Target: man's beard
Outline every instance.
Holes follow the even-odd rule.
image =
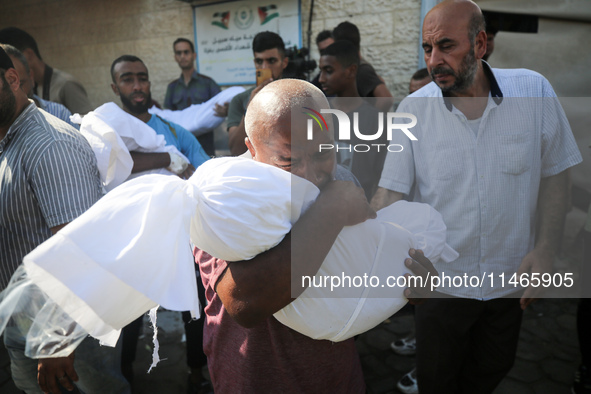
[[[4,127],[9,126],[13,119],[16,111],[16,99],[13,92],[11,91],[10,87],[3,74],[2,74],[1,78],[3,86],[0,92],[0,126]]]
[[[133,98],[134,96],[141,95],[147,98],[143,103],[138,103],[134,102],[130,99],[123,95],[120,95],[120,98],[123,105],[129,112],[135,115],[140,115],[146,113],[151,106],[152,102],[151,93],[145,94],[141,92],[136,92],[129,96]]]
[[[179,65],[181,69],[181,70],[185,71],[183,70],[192,70],[193,68],[193,63],[192,61],[188,63],[181,66],[179,63]]]
[[[478,63],[474,55],[474,46],[472,45],[470,50],[464,57],[457,73],[457,75],[451,68],[445,67],[439,67],[431,69],[431,78],[435,81],[436,74],[446,74],[453,75],[455,79],[454,83],[448,87],[443,87],[438,84],[442,91],[446,93],[455,92],[462,92],[468,89],[473,83],[477,70]]]

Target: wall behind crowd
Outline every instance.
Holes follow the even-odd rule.
[[[331,30],[340,23],[347,20],[357,25],[361,34],[361,55],[374,66],[377,72],[384,80],[391,93],[396,97],[403,97],[408,94],[408,84],[413,73],[417,70],[419,51],[420,0],[368,0],[364,1],[350,0],[323,0],[314,2],[314,8],[312,26],[312,58],[318,60],[319,56],[314,39],[321,30]],[[308,20],[310,5],[310,0],[302,0],[302,28],[304,44],[307,38]]]
[[[172,41],[181,36],[193,39],[193,12],[190,4],[176,0],[104,0],[91,2],[83,0],[0,0],[0,28],[14,26],[29,32],[36,40],[44,60],[53,67],[69,72],[81,81],[87,90],[92,105],[96,107],[106,102],[117,101],[110,87],[109,67],[116,57],[123,54],[135,54],[145,61],[150,71],[153,98],[162,104],[168,83],[180,75],[180,71],[173,58]],[[408,80],[418,65],[418,45],[420,0],[369,0],[362,2],[351,0],[324,0],[315,2],[312,27],[312,57],[318,60],[314,39],[317,33],[325,29],[331,29],[344,20],[348,20],[359,26],[362,37],[362,55],[373,64],[393,94],[404,95],[407,90]],[[307,42],[308,19],[311,0],[301,0],[303,43]]]
[[[14,26],[25,30],[35,38],[44,61],[51,66],[71,73],[83,84],[87,91],[92,105],[96,107],[102,104],[116,99],[110,87],[110,65],[115,58],[123,54],[134,54],[145,60],[151,75],[153,98],[162,103],[168,82],[180,74],[178,66],[173,59],[172,42],[180,35],[192,35],[192,13],[190,5],[176,0],[105,0],[88,2],[83,0],[0,0],[2,12],[0,12],[0,28]]]

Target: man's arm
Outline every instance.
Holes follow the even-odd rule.
[[[248,150],[245,144],[246,133],[244,120],[245,116],[245,112],[242,112],[242,108],[239,109],[242,114],[239,124],[234,126],[230,125],[228,128],[229,138],[228,142],[231,154],[235,156],[242,154]],[[235,117],[237,109],[236,107],[240,103],[237,99],[238,95],[231,101],[228,113],[228,122],[230,122],[230,117]],[[269,78],[256,87],[251,93],[248,102],[249,104],[254,96],[269,83],[273,81],[273,79]]]
[[[228,142],[230,151],[233,156],[237,156],[246,152],[247,148],[245,144],[246,133],[244,123],[244,116],[243,116],[238,126],[233,126],[228,129]]]
[[[429,276],[438,276],[439,274],[429,259],[425,257],[421,250],[410,249],[409,253],[410,257],[404,261],[405,266],[411,270],[413,275],[422,277],[424,281],[416,281],[414,286],[410,286],[404,290],[404,294],[409,300],[411,304],[416,305],[420,304],[430,297],[434,290],[429,287],[428,280]],[[404,198],[404,194],[399,192],[379,187],[371,201],[371,208],[376,212]],[[423,287],[419,286],[420,283],[425,283]]]
[[[391,93],[387,87],[385,83],[383,83],[376,86],[372,93],[374,97],[387,97],[391,98],[393,97]]]
[[[379,110],[383,112],[387,112],[391,109],[394,102],[393,96],[387,87],[385,83],[383,83],[376,86],[372,93],[375,98],[377,98],[376,102],[376,106]]]
[[[287,235],[280,244],[248,261],[230,263],[218,281],[215,289],[229,314],[242,326],[253,327],[293,301],[292,288],[296,297],[305,289],[299,288],[301,275],[314,275],[324,260],[337,236],[344,226],[356,224],[376,216],[367,203],[363,190],[350,182],[334,181],[325,188],[316,201],[292,228],[291,233]]]
[[[95,156],[87,142],[75,139],[61,139],[53,142],[47,149],[31,175],[31,184],[45,220],[53,235],[93,205],[102,195]],[[73,353],[69,357],[40,359],[38,363],[38,383],[45,392],[60,392],[56,389],[58,382],[70,391],[74,388],[71,381],[77,381],[78,377],[73,366]]]
[[[363,63],[358,69],[357,79],[356,79],[359,95],[362,97],[373,97],[377,98],[375,106],[381,111],[385,112],[389,111],[393,104],[394,100],[391,93],[384,82],[384,80],[376,73],[374,68],[369,63]]]
[[[403,199],[404,194],[399,192],[380,187],[379,186],[376,192],[371,201],[371,208],[377,212],[377,211],[398,201]]]
[[[244,141],[246,136],[245,132],[244,123],[245,107],[246,107],[241,94],[234,96],[229,105],[228,114],[226,121],[228,126],[228,143],[230,151],[232,155],[238,155],[244,153],[247,149]]]
[[[74,351],[68,357],[52,358],[41,358],[38,362],[38,383],[42,391],[46,393],[53,392],[60,392],[60,384],[69,391],[73,391],[74,387],[71,381],[78,381],[78,376],[74,368]],[[65,223],[55,226],[50,229],[52,234],[56,234],[61,228],[65,227],[69,223]]]
[[[132,169],[132,173],[134,173],[167,167],[171,164],[170,157],[169,153],[165,152],[152,153],[134,152],[130,152],[134,163]]]
[[[182,154],[186,156],[189,160],[190,164],[196,168],[198,167],[210,158],[204,150],[195,135],[194,135],[178,124],[170,123],[168,124],[175,129],[178,144],[178,148]]]
[[[538,197],[538,224],[537,239],[534,249],[527,254],[522,261],[520,266],[517,271],[517,275],[537,273],[551,273],[553,269],[553,263],[561,243],[567,206],[567,190],[569,173],[568,169],[558,174],[541,179]],[[529,304],[535,300],[541,288],[529,286],[525,291],[521,299],[521,306],[524,310]]]
[[[172,97],[175,85],[177,80],[176,80],[168,84],[163,105],[164,109],[174,110],[178,110],[172,101]]]

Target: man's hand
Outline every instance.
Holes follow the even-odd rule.
[[[270,78],[264,81],[253,90],[250,95],[249,102],[250,103],[256,94],[262,90],[265,86],[274,81],[274,79],[272,78]]]
[[[195,168],[193,165],[189,164],[188,167],[181,173],[177,175],[182,179],[186,180],[190,178],[192,176],[196,169]]]
[[[558,174],[541,179],[538,195],[538,227],[536,244],[533,250],[524,257],[517,271],[518,281],[523,274],[529,274],[530,285],[525,291],[520,302],[522,310],[538,298],[544,288],[533,280],[532,274],[537,274],[539,279],[543,274],[553,272],[554,257],[559,249],[564,227],[567,203],[569,171],[566,170]]]
[[[61,393],[60,385],[71,392],[74,388],[72,381],[78,381],[78,376],[74,368],[74,351],[68,357],[54,358],[43,358],[38,360],[38,382],[41,389],[44,393]]]
[[[300,277],[315,275],[344,225],[351,225],[362,222],[376,215],[367,202],[363,191],[351,182],[341,181],[332,181],[325,186],[317,199],[292,227],[292,231],[276,246],[246,261],[229,263],[227,269],[217,282],[215,290],[223,303],[226,310],[237,323],[248,328],[254,327],[291,302],[305,290]],[[264,282],[264,286],[259,285]]]
[[[527,306],[536,300],[544,289],[544,286],[532,286],[533,283],[531,274],[538,273],[540,279],[544,273],[552,273],[553,269],[554,255],[539,248],[533,248],[523,259],[517,271],[517,279],[521,278],[521,274],[527,274],[530,279],[530,286],[525,291],[520,301],[521,309],[525,310]]]
[[[431,284],[428,280],[429,277],[438,276],[438,272],[429,259],[425,257],[422,250],[409,249],[409,254],[412,258],[407,258],[404,263],[406,267],[410,269],[415,275],[423,277],[421,281],[416,281],[415,284],[422,284],[425,286],[412,286],[405,289],[404,292],[405,297],[409,299],[409,302],[413,305],[419,305],[432,295]],[[411,274],[405,274],[407,281]]]
[[[215,116],[219,117],[223,117],[223,118],[227,117],[228,114],[229,102],[227,102],[222,105],[220,105],[216,103],[214,109]]]

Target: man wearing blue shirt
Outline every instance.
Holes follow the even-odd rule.
[[[120,97],[123,109],[128,113],[145,122],[159,134],[164,136],[167,145],[173,145],[188,159],[190,164],[183,163],[184,159],[178,162],[174,156],[166,152],[158,153],[149,153],[131,152],[134,163],[132,173],[161,168],[168,168],[185,179],[191,176],[195,169],[209,158],[195,137],[185,129],[178,125],[151,114],[147,111],[152,103],[149,77],[147,68],[141,59],[131,55],[123,55],[113,62],[111,68],[111,74],[113,82],[111,86],[115,94]]]
[[[196,137],[180,126],[149,113],[148,108],[152,105],[149,76],[147,68],[140,58],[130,55],[123,55],[115,60],[111,65],[112,87],[114,93],[120,97],[123,109],[128,113],[143,121],[160,135],[164,136],[167,145],[173,145],[190,161],[188,163],[178,155],[165,152],[152,153],[130,152],[134,162],[132,173],[156,169],[165,168],[185,179],[189,178],[197,167],[209,159]],[[203,351],[203,319],[193,320],[189,312],[183,312],[187,345],[187,363],[191,370],[189,381],[190,386],[197,389],[207,388],[207,383],[201,375],[201,368],[208,362]],[[142,321],[141,317],[123,329],[122,372],[130,382],[133,377],[132,361],[134,361],[138,335]],[[204,292],[201,281],[197,280],[201,304],[205,305]]]

